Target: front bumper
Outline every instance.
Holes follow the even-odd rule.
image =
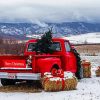
[[[0,72],[0,79],[16,79],[29,80],[40,80],[41,78],[41,73],[10,73],[4,72]]]

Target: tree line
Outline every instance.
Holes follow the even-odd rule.
[[[0,55],[9,54],[13,54],[22,55],[24,52],[25,47],[25,43],[19,43],[18,40],[10,39],[4,39],[0,38]]]

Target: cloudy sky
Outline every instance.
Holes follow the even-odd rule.
[[[41,22],[71,22],[76,21],[93,22],[100,22],[100,0],[0,0],[0,22],[34,22],[32,23],[37,22],[37,23]]]

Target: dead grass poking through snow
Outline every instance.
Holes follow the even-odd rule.
[[[40,83],[36,84],[30,84],[22,83],[20,84],[13,85],[5,86],[1,86],[0,88],[0,92],[19,92],[32,93],[42,92],[41,83],[40,86],[38,86],[39,84]]]

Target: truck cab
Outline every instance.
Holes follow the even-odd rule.
[[[77,71],[77,61],[75,56],[71,49],[73,49],[69,41],[65,39],[61,38],[53,38],[52,40],[53,42],[50,48],[54,51],[53,52],[49,54],[41,53],[43,54],[39,53],[37,54],[34,49],[34,47],[37,41],[36,39],[29,40],[26,44],[26,46],[25,51],[23,56],[17,56],[13,55],[9,56],[0,56],[0,74],[1,82],[4,86],[5,85],[9,84],[14,83],[18,80],[40,80],[42,75],[46,72],[50,72],[54,69],[59,70],[57,69],[62,69],[64,71],[70,71],[74,73],[78,72]]]
[[[51,50],[52,49],[55,51],[51,54],[49,55],[56,55],[60,56],[61,66],[60,67],[65,71],[70,71],[74,73],[75,73],[77,68],[76,63],[76,58],[73,52],[72,51],[73,48],[72,47],[69,41],[65,39],[61,38],[53,38],[53,42],[51,46]],[[31,40],[26,43],[26,47],[24,55],[36,55],[36,52],[34,50],[34,46],[36,42],[36,40]]]

